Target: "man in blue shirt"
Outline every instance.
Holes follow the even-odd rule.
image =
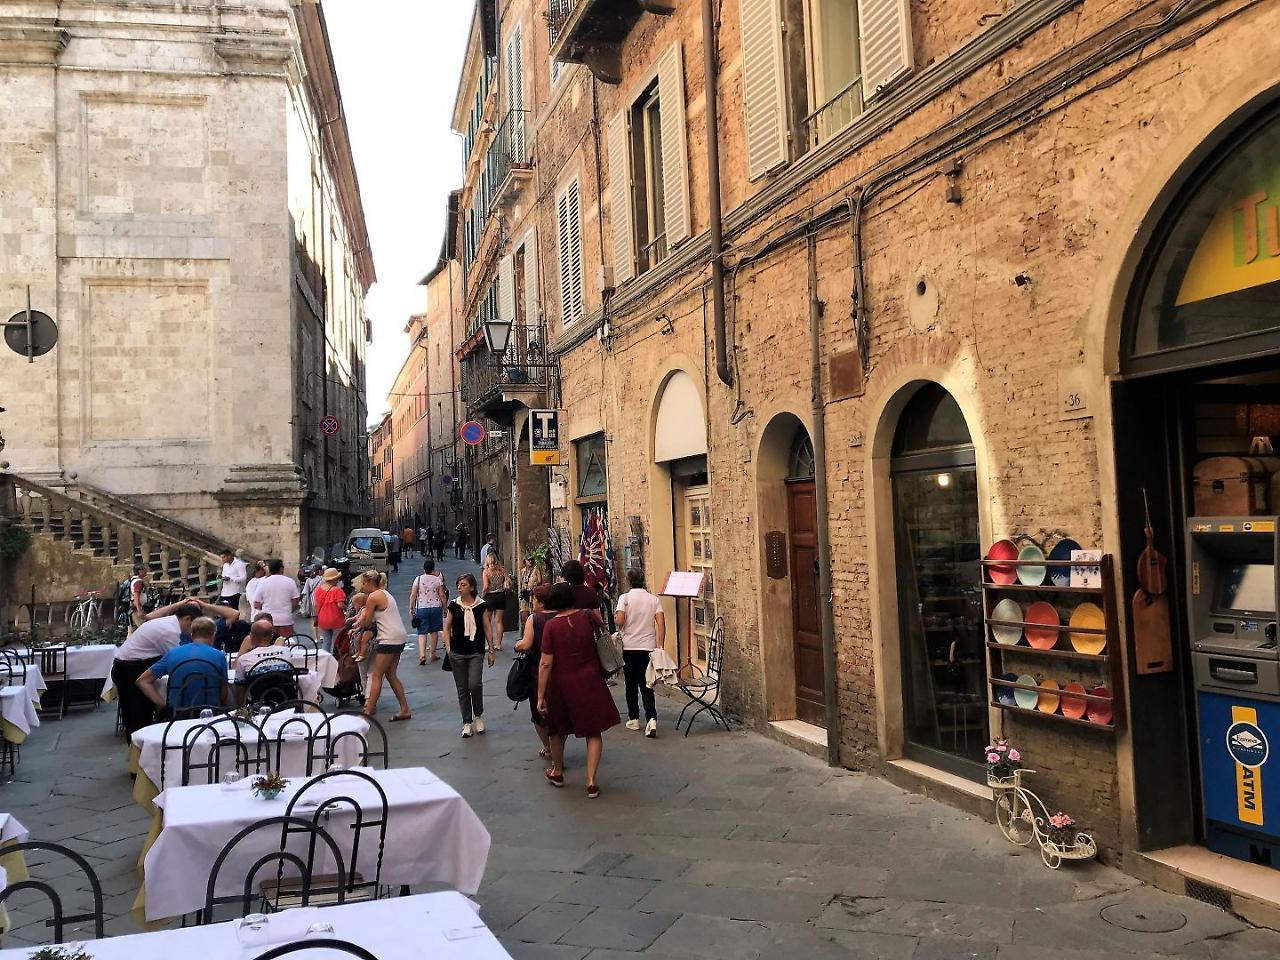
[[[219,708],[224,701],[224,689],[227,683],[227,662],[225,654],[216,649],[217,624],[209,617],[199,617],[192,621],[189,633],[193,642],[172,648],[137,679],[137,688],[155,705],[176,710],[206,707]],[[157,683],[158,678],[169,676],[167,699],[160,694]]]

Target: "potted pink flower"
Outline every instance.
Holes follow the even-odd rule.
[[[983,749],[986,764],[988,784],[994,788],[1008,789],[1016,785],[1015,772],[1022,768],[1021,753],[1005,739],[997,739]]]
[[[1075,821],[1070,815],[1059,810],[1048,818],[1047,833],[1049,841],[1059,847],[1067,848],[1075,845],[1077,833]]]

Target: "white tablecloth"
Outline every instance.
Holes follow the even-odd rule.
[[[0,843],[15,842],[23,842],[28,839],[29,834],[26,828],[12,815],[5,813],[0,813]]]
[[[306,733],[297,721],[304,720],[313,731],[321,726],[325,715],[318,713],[297,714],[280,713],[272,716],[267,726],[267,735],[276,741],[284,723],[284,745],[281,755],[281,773],[290,777],[305,777],[308,748]],[[161,756],[167,722],[147,726],[134,733],[131,743],[139,749],[139,768],[161,792],[166,788],[161,775]],[[204,721],[193,719],[176,722],[169,736],[170,753],[164,763],[165,771],[164,778],[175,784],[180,782],[182,757],[181,746],[188,730],[201,725]],[[330,728],[333,736],[349,731],[367,734],[369,723],[359,715],[343,714],[334,717]],[[361,744],[356,737],[343,737],[338,743],[338,761],[344,765],[352,766],[359,762]],[[241,724],[241,736],[246,742],[257,744],[259,732],[250,725]],[[223,758],[224,767],[232,762],[231,751],[227,750]],[[207,751],[194,756],[195,762],[204,762],[208,756]],[[273,767],[277,747],[274,741],[270,747]],[[212,742],[212,735],[207,732],[201,736],[207,742]],[[377,749],[381,744],[371,743],[372,748]]]
[[[423,767],[370,771],[387,795],[388,824],[380,882],[390,886],[442,883],[468,894],[477,891],[485,869],[490,843],[489,833],[462,796]],[[163,828],[144,860],[147,920],[172,917],[202,909],[212,865],[225,844],[240,830],[261,819],[284,814],[289,798],[306,782],[299,777],[274,801],[255,798],[246,783],[231,790],[218,785],[178,787],[164,791],[153,801],[163,814]],[[242,890],[248,868],[262,856],[278,848],[279,830],[264,830],[241,843],[220,871],[217,895],[232,895]],[[348,859],[351,850],[353,811],[335,806],[323,825]],[[348,795],[362,804],[377,797],[369,785],[353,777],[325,784],[329,795]],[[358,869],[368,881],[375,876],[377,851],[376,831],[362,833]],[[260,870],[260,879],[274,879],[275,865]],[[299,853],[306,850],[307,835],[294,836]],[[432,956],[418,945],[416,956]]]
[[[109,678],[113,661],[118,648],[113,644],[88,644],[67,647],[66,662],[69,679],[73,680]],[[33,657],[32,651],[26,648],[15,648],[15,652],[19,654],[29,663],[39,663],[38,650]]]
[[[38,705],[41,698],[41,693],[48,688],[38,664],[28,664],[25,669],[25,686],[32,702]],[[14,670],[6,664],[0,661],[0,680],[8,684],[13,684],[12,675]]]
[[[337,678],[337,662],[333,655],[323,650],[318,651],[318,657],[312,657],[299,648],[289,649],[282,646],[278,654],[288,659],[297,667],[302,667],[308,660],[315,664],[316,669],[299,678],[300,691],[305,699],[317,702],[321,688],[335,686]],[[103,700],[110,700],[114,693],[114,685],[110,677],[111,660],[106,665],[106,677],[101,696]],[[116,648],[110,646],[113,655]],[[68,656],[70,666],[70,652]],[[233,678],[229,670],[229,677]]]
[[[322,935],[356,943],[383,960],[512,960],[466,899],[458,893],[444,892],[321,908],[298,908],[271,915],[262,931],[239,931],[239,921],[112,937],[83,944],[94,960],[172,960],[176,957],[198,957],[213,960],[252,960],[277,944],[304,939],[309,926],[320,921],[332,925],[334,933]],[[31,955],[32,948],[0,950],[0,960],[23,960]],[[338,955],[316,951],[291,955],[300,960],[330,960]]]
[[[0,688],[0,716],[24,735],[28,734],[40,724],[36,708],[24,686],[9,686]]]

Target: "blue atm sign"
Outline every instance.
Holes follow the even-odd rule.
[[[1270,740],[1280,736],[1280,703],[1202,692],[1198,695],[1205,808],[1206,819],[1228,829],[1233,828],[1280,838],[1280,773],[1268,773],[1277,768],[1270,755]]]

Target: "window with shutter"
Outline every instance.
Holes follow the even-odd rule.
[[[610,219],[613,249],[614,282],[619,285],[631,279],[634,271],[632,200],[631,170],[629,160],[628,126],[626,112],[620,111],[609,120],[606,131],[606,139],[608,155],[608,194],[610,202]]]
[[[524,287],[520,294],[523,298],[525,322],[531,329],[538,329],[540,316],[539,303],[539,279],[537,263],[536,234],[531,229],[521,241],[521,247],[524,253]]]
[[[658,65],[658,87],[662,105],[661,116],[661,153],[666,245],[669,250],[689,237],[691,231],[690,218],[685,102],[681,48],[676,42],[663,54]]]
[[[575,176],[557,198],[558,246],[562,318],[562,326],[569,326],[583,317],[582,263],[579,184]]]
[[[498,299],[497,308],[498,318],[505,322],[512,322],[515,317],[515,286],[513,257],[509,255],[502,258],[499,264],[498,281]]]
[[[859,0],[860,48],[862,63],[862,83],[864,100],[872,100],[894,81],[913,69],[913,50],[911,41],[909,0]]]
[[[787,109],[785,97],[782,18],[780,0],[740,0],[740,8],[743,60],[743,89],[744,123],[749,179],[757,179],[787,161]]]
[[[510,126],[509,141],[506,145],[511,162],[525,163],[526,154],[524,111],[523,50],[521,27],[517,25],[514,29],[508,42],[506,54],[507,102],[510,113]]]

